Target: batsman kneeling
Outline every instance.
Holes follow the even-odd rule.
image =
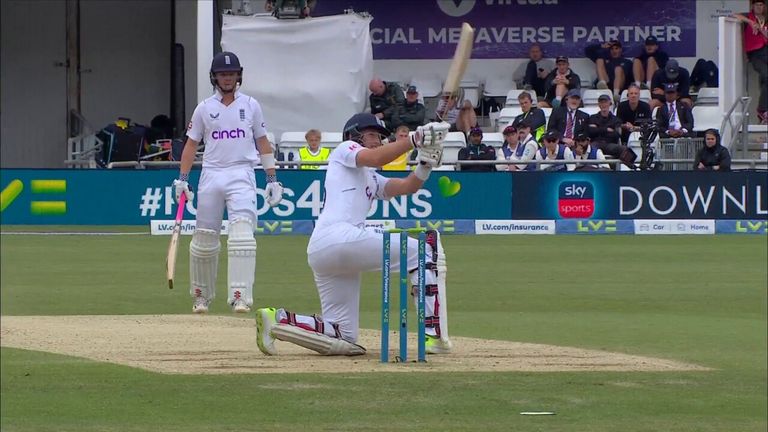
[[[290,342],[325,355],[365,355],[365,348],[357,344],[359,329],[359,305],[362,272],[382,271],[382,233],[373,228],[365,228],[365,220],[374,200],[387,200],[396,196],[412,194],[419,190],[430,175],[432,168],[441,166],[444,140],[450,127],[448,123],[430,123],[417,129],[413,135],[384,145],[384,140],[390,133],[373,114],[361,113],[351,117],[343,128],[344,141],[330,153],[325,181],[325,205],[312,233],[307,250],[309,264],[312,269],[322,308],[321,315],[299,315],[281,308],[261,308],[256,313],[259,350],[268,355],[276,355],[275,339]],[[427,231],[426,308],[426,352],[434,354],[450,352],[452,344],[447,336],[446,261],[438,231]],[[405,178],[387,178],[377,173],[375,169],[392,161],[413,147],[418,150],[419,166]],[[418,282],[418,240],[409,237],[407,255],[412,294],[416,293]],[[393,238],[391,244],[391,270],[399,268],[398,241]]]

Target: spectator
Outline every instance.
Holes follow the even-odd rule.
[[[491,161],[496,160],[496,153],[493,147],[482,143],[482,139],[483,135],[482,130],[478,127],[470,129],[468,146],[460,150],[458,156],[458,161]],[[488,164],[482,165],[478,164],[464,165],[458,164],[462,171],[488,172],[496,170],[494,164]]]
[[[629,86],[627,93],[627,100],[619,103],[616,114],[621,121],[621,143],[628,144],[630,133],[641,130],[637,120],[651,120],[652,112],[649,104],[640,100],[640,87],[634,83]]]
[[[330,149],[321,146],[321,132],[316,129],[311,129],[305,133],[305,138],[307,145],[299,149],[299,160],[305,162],[315,162],[326,161],[330,154]],[[326,165],[306,165],[302,164],[299,168],[306,170],[326,169]]]
[[[757,108],[758,117],[761,124],[768,124],[768,35],[768,27],[766,24],[766,18],[768,14],[765,0],[752,0],[752,10],[747,14],[734,14],[733,17],[744,23],[744,49],[749,61],[759,76],[760,92]]]
[[[585,112],[579,109],[581,105],[581,95],[579,89],[573,89],[566,94],[565,105],[561,104],[561,106],[553,109],[547,128],[548,131],[554,130],[563,131],[563,135],[562,142],[572,149],[574,143],[573,138],[577,135],[585,131],[586,125],[589,119],[589,115]]]
[[[385,171],[407,171],[407,164],[409,157],[410,151],[409,151],[402,154],[394,160],[387,164],[381,168]],[[396,128],[395,134],[395,141],[400,139],[409,138],[409,127],[405,125],[401,125]]]
[[[477,118],[472,102],[468,100],[464,100],[459,111],[458,117],[456,121],[456,130],[462,132],[466,135],[474,128],[478,127],[478,123]]]
[[[541,48],[538,44],[533,44],[529,50],[529,61],[520,65],[514,74],[513,79],[523,88],[527,90],[534,90],[537,95],[545,95],[545,79],[550,72],[556,67],[552,60],[543,58],[543,52]]]
[[[404,104],[405,98],[401,89],[397,83],[389,83],[377,78],[373,78],[369,84],[369,89],[371,93],[369,98],[371,110],[371,113],[384,122],[387,127],[392,127],[393,121],[393,116],[397,109]]]
[[[599,148],[591,146],[589,135],[585,133],[581,133],[575,137],[573,149],[574,157],[577,160],[586,160],[605,161],[606,159],[603,153]],[[576,165],[575,170],[611,170],[608,164],[594,163],[596,164],[582,164]]]
[[[668,83],[665,88],[665,104],[658,110],[656,119],[660,137],[663,138],[676,138],[689,136],[693,130],[694,120],[691,109],[678,99],[677,86],[673,83]]]
[[[459,94],[449,96],[443,96],[438,103],[435,113],[434,118],[437,121],[445,121],[451,125],[451,131],[456,131],[456,125],[460,112],[458,105]]]
[[[657,70],[665,68],[669,58],[668,54],[660,49],[656,36],[648,36],[640,54],[633,60],[633,77],[636,83],[640,88],[651,89],[651,80]]]
[[[581,85],[581,80],[579,76],[570,69],[568,58],[564,56],[558,56],[556,60],[556,69],[549,73],[545,81],[545,101],[540,102],[538,106],[545,107],[555,107],[560,106],[561,101],[570,89],[580,89]]]
[[[694,170],[707,171],[730,171],[731,157],[727,148],[720,144],[720,136],[718,130],[714,129],[708,129],[705,133],[705,146],[699,150],[695,158],[694,165]]]
[[[669,59],[664,69],[657,70],[652,79],[652,88],[653,98],[650,104],[652,109],[663,105],[665,101],[665,85],[669,83],[675,83],[682,102],[686,104],[689,108],[693,106],[692,98],[689,96],[690,82],[690,75],[687,69],[679,66],[678,61],[674,59]]]
[[[535,160],[575,160],[572,151],[566,146],[560,143],[560,135],[558,131],[553,130],[546,133],[543,138],[544,146],[536,153]],[[548,171],[574,171],[574,164],[539,164],[539,170]]]
[[[626,146],[620,144],[621,120],[611,112],[612,98],[607,95],[603,94],[598,99],[599,112],[591,116],[588,121],[587,133],[590,137],[593,145],[601,150],[605,154],[621,160],[625,164],[631,168],[635,168],[634,161],[636,158],[636,154]]]
[[[403,125],[407,126],[410,131],[414,131],[417,127],[425,124],[426,109],[425,106],[418,101],[419,94],[415,86],[408,86],[406,93],[406,98],[404,104],[400,106],[397,106],[393,114],[393,125],[398,126]]]
[[[632,61],[623,57],[623,48],[621,42],[614,40],[615,41],[589,45],[585,50],[585,56],[591,59],[596,65],[597,78],[596,89],[613,89],[614,100],[618,101],[622,92],[631,81],[632,73]]]
[[[505,141],[497,155],[497,160],[501,161],[520,162],[524,162],[533,160],[538,149],[538,145],[529,132],[529,126],[525,135],[521,137],[522,134],[515,127],[510,125],[504,129],[503,134]],[[532,171],[536,170],[536,164],[497,164],[495,168],[499,171]],[[521,138],[527,140],[521,142]]]
[[[272,12],[275,17],[280,18],[281,13],[285,2],[285,0],[267,0],[265,3],[265,10],[268,12]],[[299,18],[305,18],[310,16],[310,8],[307,3],[307,0],[296,0],[296,4],[297,8],[300,12]]]
[[[518,128],[522,121],[527,120],[533,131],[534,136],[538,140],[546,131],[546,117],[543,110],[534,105],[530,94],[526,92],[522,92],[518,97],[519,104],[523,113],[517,115],[513,121],[512,125]]]

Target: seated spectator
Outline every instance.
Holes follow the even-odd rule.
[[[516,116],[512,123],[512,125],[519,128],[519,124],[526,119],[533,130],[534,135],[537,140],[546,132],[546,117],[543,110],[534,105],[530,94],[526,92],[522,92],[518,97],[519,104],[522,111],[522,113]]]
[[[591,146],[589,135],[585,133],[581,133],[575,137],[573,149],[574,157],[577,160],[593,160],[597,162],[606,160],[606,159],[603,153],[599,148]],[[607,164],[594,163],[596,164],[582,164],[576,165],[575,170],[610,170],[610,166]]]
[[[521,137],[522,133],[519,133],[515,127],[510,125],[504,129],[503,134],[505,141],[501,148],[497,153],[497,161],[524,162],[533,160],[538,149],[538,145],[529,132],[530,128],[528,126],[525,136]],[[497,171],[532,171],[536,170],[536,164],[510,164],[496,164]],[[521,142],[521,138],[527,140]]]
[[[451,131],[455,131],[457,130],[455,126],[459,116],[460,110],[458,106],[459,94],[451,96],[443,96],[439,101],[435,111],[434,120],[437,121],[443,121],[451,124]]]
[[[560,106],[561,101],[570,89],[580,89],[581,85],[581,80],[579,76],[570,69],[568,58],[564,56],[558,56],[556,60],[556,69],[549,74],[545,80],[545,101],[540,102],[538,106],[545,107],[555,107]]]
[[[641,88],[651,89],[651,80],[657,70],[665,68],[669,58],[668,54],[660,49],[656,36],[648,36],[642,49],[640,54],[633,59],[633,77],[637,86]]]
[[[678,98],[677,87],[674,83],[668,83],[665,88],[665,103],[658,109],[656,118],[659,134],[661,138],[675,138],[691,136],[694,124],[694,120],[691,109]]]
[[[585,56],[591,59],[596,65],[597,78],[596,89],[613,89],[614,99],[618,101],[622,92],[631,81],[632,73],[632,61],[623,57],[623,48],[621,42],[614,40],[615,41],[589,45],[585,50]]]
[[[708,129],[705,133],[705,145],[696,155],[694,163],[694,170],[707,171],[730,171],[731,157],[728,149],[721,145],[719,132],[715,129]]]
[[[550,116],[547,128],[548,131],[554,130],[563,131],[563,135],[562,142],[572,149],[574,143],[573,138],[584,131],[589,118],[587,113],[579,109],[581,105],[581,95],[579,89],[573,89],[567,93],[565,101],[560,107],[554,108]]]
[[[425,106],[418,101],[419,94],[415,86],[409,86],[406,92],[406,98],[404,104],[396,107],[392,117],[393,126],[398,127],[401,125],[407,126],[410,131],[414,131],[417,127],[425,124],[426,109]]]
[[[663,105],[665,101],[665,85],[671,83],[677,84],[677,90],[682,102],[686,104],[689,108],[693,106],[693,101],[689,95],[690,87],[690,75],[688,70],[679,66],[678,62],[674,59],[669,59],[664,69],[658,69],[652,78],[652,99],[650,105],[652,109]]]
[[[466,135],[474,128],[478,127],[477,115],[476,114],[472,102],[468,100],[464,100],[459,111],[458,117],[456,121],[455,129],[462,132]]]
[[[746,14],[734,14],[733,17],[744,23],[743,47],[749,61],[758,74],[759,78],[760,92],[757,107],[758,118],[761,124],[768,124],[768,27],[767,23],[768,12],[765,0],[752,0],[751,11]]]
[[[305,138],[307,145],[299,149],[299,160],[303,162],[315,162],[326,161],[330,154],[330,149],[321,146],[321,132],[316,129],[311,129],[305,133]],[[326,169],[326,165],[306,165],[302,164],[299,169],[309,170]]]
[[[553,130],[546,133],[543,137],[544,146],[536,152],[535,160],[558,160],[571,161],[575,159],[572,152],[566,145],[560,143],[560,135],[558,131]],[[539,170],[546,171],[574,171],[574,164],[539,164]]]
[[[629,86],[627,93],[627,100],[619,103],[616,114],[621,121],[621,143],[627,144],[631,133],[640,130],[638,120],[651,120],[652,112],[649,104],[640,100],[640,87],[634,83]]]
[[[631,168],[635,168],[634,161],[636,158],[636,154],[626,146],[620,144],[621,120],[611,112],[612,98],[607,95],[603,94],[598,99],[599,112],[591,116],[588,121],[587,132],[591,139],[592,145],[600,149],[605,154],[619,159],[625,164]]]
[[[397,83],[387,83],[378,78],[373,78],[369,84],[369,89],[371,93],[369,97],[371,112],[379,119],[384,121],[387,127],[393,127],[393,115],[398,108],[404,104],[405,98],[400,87]]]
[[[529,50],[529,61],[520,65],[520,66],[513,75],[513,79],[517,82],[520,87],[527,90],[534,90],[537,95],[544,95],[546,90],[544,86],[547,75],[556,67],[552,60],[543,58],[543,52],[541,48],[538,44],[533,44]]]
[[[482,143],[482,139],[483,135],[482,130],[478,127],[470,129],[469,138],[469,142],[467,146],[459,151],[458,156],[458,161],[491,161],[496,160],[496,153],[493,147]],[[487,172],[496,170],[494,164],[487,164],[483,165],[477,164],[458,164],[461,171]]]
[[[391,162],[383,166],[382,169],[385,171],[407,171],[407,164],[411,151],[407,151]],[[403,138],[407,138],[409,135],[409,127],[405,125],[401,125],[396,128],[395,134],[395,140]]]

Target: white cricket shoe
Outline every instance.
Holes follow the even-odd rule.
[[[240,299],[236,299],[232,304],[232,311],[236,313],[247,313],[251,311],[251,307],[246,304],[244,300]]]
[[[193,313],[198,314],[203,314],[208,312],[208,307],[209,301],[205,298],[201,296],[197,297],[196,296],[192,309]]]
[[[277,355],[277,350],[274,345],[275,340],[272,334],[272,329],[277,323],[276,308],[261,308],[256,310],[257,342],[258,347],[261,352],[267,355]]]

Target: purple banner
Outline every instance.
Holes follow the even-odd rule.
[[[481,59],[512,58],[528,58],[528,47],[535,42],[541,45],[547,57],[562,55],[573,57],[584,57],[584,48],[590,44],[619,39],[623,43],[625,57],[637,56],[647,36],[656,36],[661,48],[672,57],[692,57],[696,55],[696,0],[464,0],[318,0],[315,16],[341,13],[351,7],[357,12],[369,12],[374,18],[371,27],[374,59],[451,59],[460,34],[461,23],[466,21],[476,28],[472,58]]]

